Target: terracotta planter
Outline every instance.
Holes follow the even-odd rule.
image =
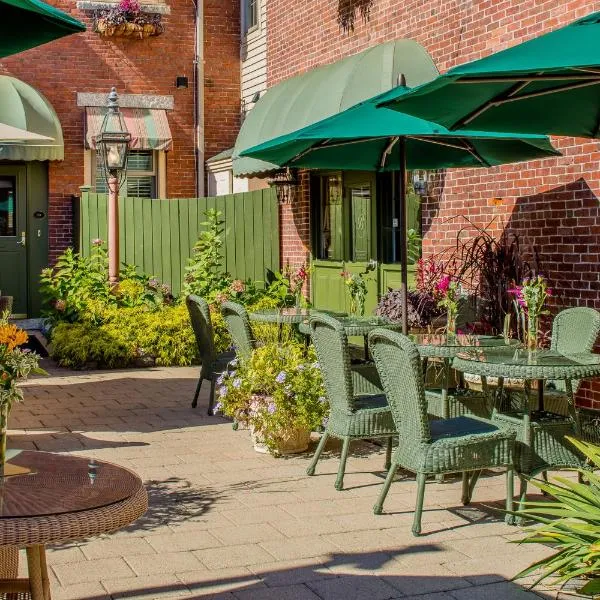
[[[310,441],[310,431],[302,429],[293,429],[282,434],[280,442],[274,452],[277,455],[287,455],[301,453],[307,449]],[[256,433],[254,429],[250,426],[250,433],[254,448],[256,452],[266,454],[271,452],[262,439],[260,435]]]

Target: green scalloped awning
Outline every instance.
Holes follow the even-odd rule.
[[[62,160],[64,156],[63,134],[59,119],[54,109],[50,103],[38,90],[18,79],[8,76],[0,76],[0,122],[48,138],[37,140],[9,142],[3,143],[0,138],[0,160],[7,160],[37,161],[51,160]]]
[[[412,87],[433,80],[438,74],[436,67],[424,48],[415,41],[403,39],[380,44],[355,55],[286,80],[270,88],[258,101],[252,110],[248,113],[239,133],[233,153],[233,168],[235,176],[254,176],[276,170],[277,166],[270,163],[247,157],[239,157],[242,151],[282,135],[288,134],[345,110],[363,101],[394,88],[398,84],[400,75],[404,75],[406,85]]]

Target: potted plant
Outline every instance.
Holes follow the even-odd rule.
[[[15,325],[8,322],[8,313],[3,313],[0,317],[0,476],[4,476],[4,467],[6,460],[6,449],[8,417],[14,402],[23,400],[23,391],[18,385],[19,381],[25,379],[30,373],[45,374],[43,370],[39,368],[39,356],[26,349],[21,348],[28,340],[27,333]]]
[[[532,543],[551,544],[555,550],[553,554],[531,565],[519,573],[515,578],[537,575],[532,587],[548,578],[554,578],[553,583],[562,589],[573,588],[580,598],[592,598],[600,596],[600,477],[592,469],[573,469],[579,474],[580,482],[557,476],[553,483],[530,478],[531,483],[547,494],[551,501],[527,502],[524,509],[515,512],[516,517],[531,519],[542,524],[537,528],[530,530],[525,538],[517,543]],[[593,469],[600,469],[600,447],[577,439],[566,438],[585,455]],[[574,597],[570,590],[567,595],[558,597]]]
[[[291,339],[282,343],[270,342],[254,350],[250,358],[242,364],[232,361],[230,370],[222,375],[217,382],[219,400],[215,408],[234,419],[240,425],[250,429],[256,450],[279,455],[303,452],[308,446],[310,432],[321,426],[328,412],[328,408],[320,370],[312,349],[306,350],[302,343]]]

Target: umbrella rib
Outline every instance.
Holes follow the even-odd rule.
[[[394,146],[398,141],[399,140],[399,136],[394,136],[386,147],[382,154],[380,162],[380,168],[384,169],[387,158],[391,152]]]
[[[342,147],[344,146],[373,141],[380,141],[381,137],[372,137],[370,138],[358,138],[345,141],[342,142],[330,143],[330,139],[318,142],[294,156],[288,162],[288,164],[299,160],[311,152],[321,149],[328,148]]]
[[[489,167],[491,166],[479,153],[472,144],[468,142],[465,138],[461,138],[462,144],[453,144],[449,142],[439,140],[434,137],[406,136],[421,142],[433,144],[460,150],[465,150],[471,154],[474,158],[484,166]]]
[[[526,76],[521,75],[501,76],[494,77],[490,76],[483,76],[479,77],[473,76],[465,76],[455,80],[456,83],[465,84],[496,83],[520,83],[525,81],[529,83],[540,81],[554,81],[577,80],[585,80],[596,79],[596,75],[600,75],[600,70],[586,69],[574,69],[581,71],[589,72],[589,74],[571,74],[549,75],[540,74],[534,76],[530,75]]]
[[[496,107],[511,102],[539,97],[559,92],[567,91],[600,84],[600,78],[596,77],[591,79],[548,89],[515,96],[521,90],[530,83],[537,80],[528,79],[511,88],[508,92],[504,92],[486,102],[480,107],[465,117],[456,122],[450,129],[458,129],[468,124],[492,107]]]

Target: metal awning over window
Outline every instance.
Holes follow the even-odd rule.
[[[165,110],[159,109],[133,108],[121,108],[127,128],[131,136],[131,150],[151,150],[166,151],[170,149],[172,144],[172,136]],[[95,138],[99,134],[106,111],[106,107],[86,107],[86,131],[85,140],[87,148],[95,149]]]
[[[375,46],[355,55],[291,78],[272,87],[261,97],[246,117],[237,139],[233,156],[234,174],[240,176],[252,176],[278,169],[274,164],[247,157],[238,157],[242,151],[281,135],[287,134],[343,111],[358,103],[398,86],[400,74],[404,76],[406,85],[412,87],[433,80],[439,74],[431,58],[422,46],[412,40],[397,40]]]

